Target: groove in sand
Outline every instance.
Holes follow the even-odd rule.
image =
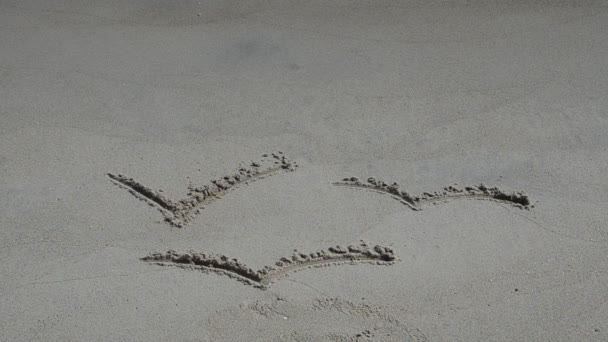
[[[154,253],[140,259],[143,261],[162,266],[173,266],[188,269],[194,269],[223,274],[258,288],[265,289],[271,286],[274,282],[290,273],[313,267],[318,267],[350,263],[371,263],[381,265],[390,265],[397,261],[392,249],[378,245],[371,247],[363,242],[360,246],[351,245],[347,247],[335,246],[328,249],[306,254],[296,252],[290,257],[283,257],[272,266],[265,266],[256,272],[236,259],[231,259],[227,256],[192,252],[186,253],[179,253],[171,250],[164,253]]]
[[[165,221],[176,227],[181,227],[189,222],[198,215],[204,206],[218,199],[223,195],[239,186],[273,175],[281,171],[293,171],[298,167],[297,163],[290,160],[279,151],[270,155],[264,154],[263,159],[258,162],[252,162],[247,166],[241,166],[238,171],[202,186],[189,186],[187,197],[178,201],[173,201],[167,198],[159,191],[155,191],[131,178],[122,175],[106,174],[113,182],[122,188],[126,189],[137,198],[144,201],[157,208],[165,216]]]
[[[429,192],[425,192],[420,195],[414,196],[405,191],[399,191],[400,186],[396,183],[389,184],[371,177],[364,182],[355,177],[348,177],[341,181],[332,183],[332,185],[339,186],[344,186],[352,188],[364,189],[388,195],[406,205],[411,209],[416,211],[421,210],[423,205],[434,204],[444,202],[455,199],[466,199],[487,200],[506,203],[519,208],[528,210],[534,207],[527,195],[522,192],[514,192],[508,193],[496,187],[488,187],[482,184],[478,186],[468,186],[461,188],[456,185],[445,187],[441,191]]]

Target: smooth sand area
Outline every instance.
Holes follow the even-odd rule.
[[[604,1],[455,0],[451,1],[330,1],[136,0],[128,1],[0,0],[0,341],[608,341],[608,4]]]

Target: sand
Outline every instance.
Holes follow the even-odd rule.
[[[276,281],[290,274],[301,270],[329,266],[335,266],[346,263],[355,265],[360,262],[365,262],[380,265],[391,265],[398,260],[392,249],[378,245],[372,248],[363,240],[360,245],[338,246],[329,247],[327,251],[323,250],[309,253],[303,253],[296,250],[291,257],[282,257],[271,266],[267,265],[256,272],[237,259],[222,255],[199,253],[192,251],[182,253],[170,250],[165,253],[153,253],[147,256],[140,259],[160,266],[174,266],[189,270],[200,270],[206,273],[213,272],[231,277],[249,285],[262,289],[267,289]]]
[[[608,113],[608,7],[604,1],[160,1],[4,1],[0,5],[0,341],[608,341]]]

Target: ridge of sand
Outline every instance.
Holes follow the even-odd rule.
[[[488,187],[483,184],[476,186],[465,186],[463,189],[456,184],[445,187],[440,191],[428,192],[424,192],[419,195],[412,195],[406,191],[400,191],[400,185],[395,182],[389,184],[381,180],[377,180],[373,177],[368,178],[366,182],[362,182],[356,177],[347,177],[341,181],[331,183],[336,186],[343,186],[358,189],[364,189],[388,195],[404,204],[414,211],[422,210],[421,206],[442,203],[457,199],[464,199],[485,200],[503,203],[522,209],[529,210],[534,207],[529,198],[524,192],[506,192],[497,187]]]
[[[210,184],[199,186],[190,185],[188,194],[185,198],[176,201],[168,198],[159,191],[155,191],[133,179],[120,174],[116,175],[110,173],[106,174],[113,182],[122,188],[126,189],[137,198],[157,208],[165,216],[165,221],[174,226],[180,228],[192,221],[195,217],[199,215],[204,206],[220,198],[228,192],[238,187],[273,175],[281,171],[294,171],[299,165],[292,161],[279,151],[270,155],[264,154],[260,161],[252,162],[247,166],[242,165],[237,172],[222,177],[216,180],[212,180]]]
[[[398,260],[391,248],[375,245],[373,248],[363,241],[359,246],[351,245],[345,247],[339,246],[329,247],[328,249],[310,253],[302,253],[296,252],[290,257],[282,257],[272,266],[265,266],[256,272],[237,259],[232,259],[224,255],[220,255],[191,252],[181,253],[171,250],[164,253],[154,253],[140,259],[160,266],[173,266],[188,269],[195,269],[223,274],[255,287],[262,289],[270,287],[272,283],[292,272],[296,272],[308,268],[359,262],[383,265],[391,265]]]

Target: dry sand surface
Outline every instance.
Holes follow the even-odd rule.
[[[0,341],[608,341],[608,4],[604,1],[549,0],[333,1],[134,0],[130,1],[0,0]]]

